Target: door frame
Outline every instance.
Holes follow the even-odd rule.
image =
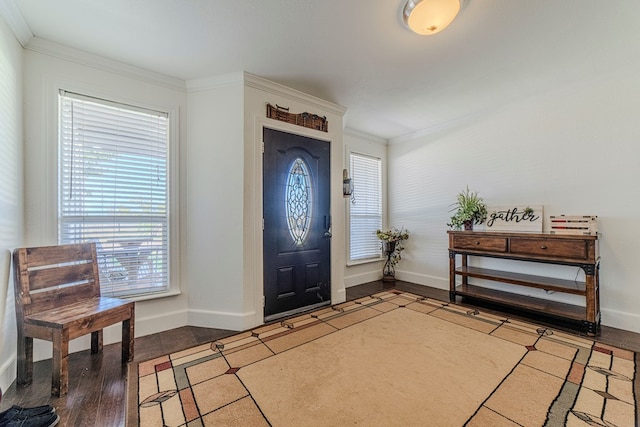
[[[263,127],[264,140],[263,167],[263,216],[265,229],[263,233],[263,254],[265,307],[265,323],[330,304],[331,238],[326,237],[330,231],[331,199],[330,142]],[[308,213],[311,217],[307,232],[298,244],[294,242],[295,236],[285,218],[291,213],[285,203],[289,198],[289,189],[293,165],[299,160],[302,164],[303,182],[310,186]],[[283,279],[290,273],[292,282],[286,290],[280,288],[281,273]],[[272,265],[266,266],[267,261]]]
[[[255,280],[253,285],[254,293],[253,304],[255,326],[264,324],[264,294],[263,237],[262,223],[263,209],[263,149],[263,127],[324,141],[330,143],[330,211],[332,219],[331,260],[331,304],[339,303],[346,300],[346,293],[344,285],[344,264],[338,260],[344,260],[345,253],[344,200],[342,196],[342,174],[344,150],[341,141],[336,141],[335,134],[320,131],[270,119],[260,117],[256,117],[254,130],[255,154],[253,161],[254,170],[253,201],[255,208],[254,220],[256,225],[253,238],[254,245],[253,276]],[[249,166],[245,161],[245,168]]]

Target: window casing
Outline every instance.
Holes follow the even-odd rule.
[[[62,244],[92,241],[96,243],[103,294],[111,296],[132,296],[166,292],[169,288],[169,245],[168,114],[61,91],[59,98],[58,215],[58,242]]]
[[[375,231],[382,228],[382,159],[353,152],[350,155],[350,175],[354,184],[354,189],[350,201],[350,228],[350,237],[349,262],[355,262],[381,258],[381,245]]]

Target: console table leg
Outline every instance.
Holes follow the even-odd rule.
[[[449,251],[449,281],[450,289],[449,296],[450,302],[455,302],[455,268],[456,268],[455,264],[456,260],[455,256],[455,252]]]
[[[597,335],[599,327],[599,326],[598,322],[594,322],[584,321],[585,330],[587,335],[592,337]]]

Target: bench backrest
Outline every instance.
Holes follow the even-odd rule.
[[[23,248],[15,249],[13,253],[15,280],[15,292],[17,315],[24,316],[59,307],[83,300],[100,296],[100,285],[95,243],[76,244]]]

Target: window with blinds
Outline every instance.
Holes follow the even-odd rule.
[[[375,231],[382,228],[382,163],[381,159],[355,153],[350,153],[350,171],[354,186],[350,208],[350,261],[356,261],[377,258],[381,257],[381,245]]]
[[[60,244],[87,242],[96,242],[102,293],[109,296],[132,296],[168,291],[169,259],[168,238],[169,234],[168,153],[168,114],[61,91],[59,99],[58,238]]]

